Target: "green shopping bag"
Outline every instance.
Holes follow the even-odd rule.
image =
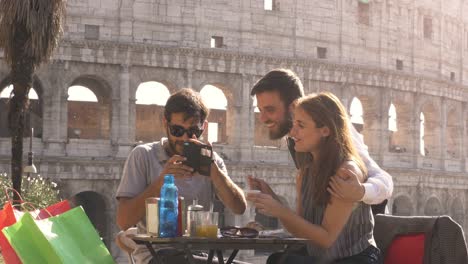
[[[97,263],[108,264],[115,263],[108,250],[101,240],[82,207],[77,207],[66,212],[56,216],[41,220],[34,220],[30,213],[25,213],[23,217],[14,225],[4,228],[2,231],[24,264],[35,263],[60,264],[87,263],[92,264]]]

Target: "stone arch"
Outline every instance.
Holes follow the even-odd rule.
[[[440,200],[436,197],[432,196],[434,197],[430,197],[426,202],[424,208],[424,214],[428,216],[434,216],[441,215],[442,211],[442,206]]]
[[[458,121],[462,120],[461,111],[458,107],[453,107],[447,111],[446,126],[446,140],[445,138],[446,154],[447,158],[452,159],[459,159],[461,155],[462,148],[461,148],[463,125],[464,124]]]
[[[200,92],[206,85],[210,85],[214,86],[222,91],[227,100],[227,110],[211,110],[208,118],[208,122],[218,123],[218,138],[220,139],[220,143],[233,143],[233,140],[236,136],[234,127],[238,121],[235,120],[240,117],[236,115],[237,109],[242,104],[237,100],[242,100],[239,95],[240,92],[233,88],[235,84],[228,82],[232,77],[227,74],[217,74],[200,73],[198,76],[199,80],[195,80],[196,84],[195,89]],[[226,79],[222,79],[223,75],[226,75]]]
[[[370,152],[376,151],[380,148],[378,143],[381,136],[381,129],[385,129],[382,125],[381,119],[382,117],[382,111],[383,107],[381,105],[380,97],[381,90],[375,87],[362,85],[350,85],[343,88],[343,94],[344,98],[342,100],[345,104],[346,109],[348,109],[348,115],[350,112],[351,104],[354,97],[358,98],[361,102],[363,110],[363,117],[364,125],[362,126],[361,133],[366,144],[369,148]],[[385,115],[388,109],[387,110],[385,106]],[[356,127],[359,132],[360,127]]]
[[[423,135],[425,151],[425,156],[428,157],[439,158],[441,153],[440,148],[441,122],[440,117],[440,110],[433,102],[427,101],[421,105],[419,113],[423,113],[424,117],[424,135]]]
[[[464,218],[465,220],[465,211],[464,206],[460,198],[456,197],[452,202],[450,210],[450,213],[453,219],[463,227],[465,223]]]
[[[155,81],[160,83],[164,85],[168,89],[171,94],[177,91],[178,89],[186,87],[189,88],[193,88],[188,86],[185,81],[187,79],[186,72],[182,70],[162,68],[156,67],[147,67],[133,66],[130,70],[131,75],[130,78],[130,98],[135,99],[136,92],[140,84],[146,82]]]
[[[28,113],[25,118],[24,137],[30,137],[30,130],[31,126],[34,127],[34,132],[33,137],[42,138],[43,130],[43,110],[44,106],[43,93],[43,84],[37,76],[33,76],[33,88],[38,96],[38,100],[29,99],[29,104]],[[10,133],[8,127],[8,98],[0,98],[0,137],[10,137]],[[0,81],[0,93],[11,84],[11,80],[10,76],[6,76],[3,80]]]
[[[82,75],[73,80],[67,88],[67,90],[74,86],[82,86],[87,88],[92,91],[97,98],[98,102],[68,101],[67,99],[68,127],[68,138],[97,139],[110,139],[110,134],[112,115],[112,87],[104,80],[97,76],[87,75]]]
[[[136,100],[135,127],[136,127],[135,134],[136,140],[146,142],[157,141],[166,135],[163,123],[164,106],[171,93],[168,87],[163,84],[163,83],[155,81],[150,81],[148,82],[140,83],[134,95]],[[150,97],[163,97],[162,100],[154,101],[156,100],[151,100],[143,102],[138,96],[139,91],[143,91],[144,88],[146,93],[139,94],[145,98]],[[147,94],[153,89],[156,96]]]
[[[106,210],[107,212],[109,208],[107,206],[105,197],[97,192],[93,191],[83,191],[78,193],[71,197],[70,201],[73,206],[82,206],[87,215],[99,234],[106,246],[109,248],[112,242],[112,235],[110,231],[110,227],[108,224],[111,219],[107,219]]]
[[[404,216],[408,216],[412,215],[414,208],[413,209],[413,204],[408,196],[404,195],[398,195],[394,200],[392,206],[392,214],[395,215]]]
[[[398,96],[394,96],[391,100],[391,103],[394,105],[396,113],[397,131],[389,131],[389,151],[398,153],[409,152],[413,151],[412,143],[413,141],[411,136],[410,136],[413,130],[412,117],[409,113],[412,113],[412,105],[409,99],[404,96],[404,94],[399,94]]]
[[[226,124],[227,118],[227,109],[229,105],[226,95],[223,90],[223,89],[215,85],[208,84],[201,87],[200,93],[204,101],[210,109],[210,113],[208,119],[208,128],[204,131],[203,135],[209,142],[223,143],[227,142]],[[212,97],[216,96],[216,98]]]
[[[349,114],[351,122],[359,133],[363,133],[364,125],[364,107],[361,101],[358,97],[354,96],[351,100],[349,108]]]

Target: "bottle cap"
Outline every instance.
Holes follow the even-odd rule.
[[[167,183],[174,183],[174,175],[172,174],[166,174],[164,177],[164,182]]]
[[[201,211],[205,208],[202,205],[194,204],[193,205],[189,205],[187,210],[190,211]]]

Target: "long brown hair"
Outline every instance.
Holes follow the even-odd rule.
[[[319,157],[315,159],[310,153],[296,153],[299,164],[302,182],[303,195],[312,196],[313,204],[323,206],[329,202],[330,196],[327,189],[331,176],[335,175],[342,163],[348,160],[355,161],[365,176],[367,171],[352,141],[350,127],[349,129],[350,122],[345,108],[336,96],[328,92],[317,94],[313,94],[297,100],[296,106],[302,109],[314,120],[317,128],[328,127],[331,133],[322,139],[319,148],[320,153]]]

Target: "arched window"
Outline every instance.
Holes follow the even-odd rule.
[[[75,85],[77,86],[73,86],[69,87],[68,92],[68,101],[85,102],[98,102],[98,100],[96,96],[89,88],[83,86]]]
[[[135,97],[136,99],[136,140],[145,142],[158,141],[163,137],[167,136],[164,129],[163,120],[164,107],[170,95],[169,89],[163,83],[152,81],[140,83],[137,89]]]
[[[164,106],[170,96],[170,92],[164,84],[158,82],[152,81],[141,83],[138,87],[136,93],[136,104],[143,105],[155,105]]]
[[[392,209],[392,213],[393,215],[404,216],[409,216],[411,215],[413,210],[413,206],[411,200],[406,196],[397,196],[393,202]]]
[[[227,108],[227,100],[222,90],[215,86],[211,85],[206,85],[201,89],[200,93],[205,103],[210,109],[226,110]]]
[[[420,127],[419,144],[420,154],[423,156],[427,155],[426,154],[424,138],[425,130],[425,117],[423,113],[421,111],[420,116]]]
[[[13,85],[9,85],[0,92],[0,98],[10,98],[10,95],[13,89]],[[31,88],[29,92],[28,96],[30,100],[37,100],[39,99],[38,95],[34,89],[35,88]]]
[[[358,132],[362,134],[362,133],[364,126],[363,111],[363,107],[361,101],[356,97],[354,97],[351,102],[350,109],[350,120],[351,122],[355,127]]]
[[[205,103],[210,109],[210,114],[208,118],[208,129],[204,132],[204,136],[206,136],[209,142],[226,142],[226,111],[228,103],[225,95],[223,91],[219,88],[215,86],[211,85],[206,85],[201,89],[200,93]]]
[[[391,103],[389,109],[388,116],[389,114],[388,127],[389,131],[395,132],[398,131],[397,126],[397,116],[396,109],[393,103]]]
[[[254,113],[260,113],[259,108],[257,106],[257,100],[255,95],[253,98],[253,103]]]
[[[68,138],[93,139],[105,139],[109,137],[110,125],[110,112],[108,103],[102,102],[99,100],[95,92],[88,87],[80,85],[73,85],[68,88]],[[95,89],[99,89],[99,87],[92,87]]]
[[[35,128],[33,137],[42,137],[42,100],[39,100],[38,94],[34,88],[30,88],[28,96],[29,100],[28,110],[26,111],[25,120],[24,137],[30,137],[31,133],[31,127]],[[0,137],[10,137],[10,132],[8,128],[8,101],[10,100],[11,94],[13,90],[13,85],[9,85],[5,87],[0,87]]]
[[[432,197],[426,201],[426,204],[424,210],[424,214],[427,216],[437,216],[441,214],[442,212],[442,207],[440,202],[439,199],[435,198],[436,197]]]

